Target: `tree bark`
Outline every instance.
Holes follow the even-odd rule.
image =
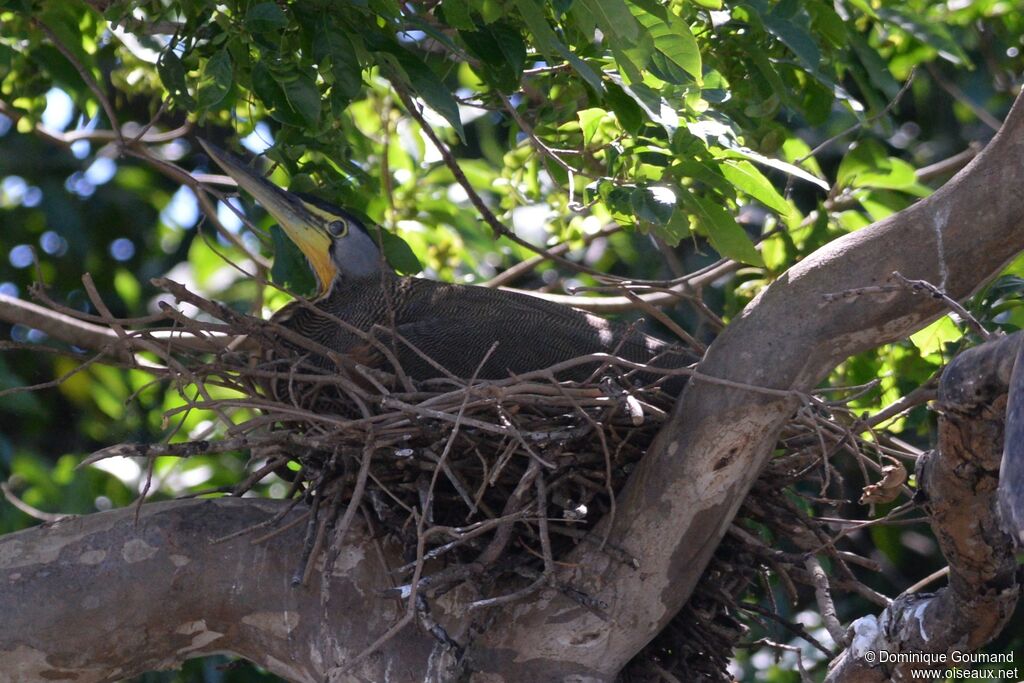
[[[686,601],[769,454],[784,423],[799,404],[798,393],[785,397],[693,378],[679,401],[673,417],[620,493],[616,518],[604,520],[597,531],[637,560],[634,564],[617,562],[588,544],[581,544],[560,578],[604,608],[596,611],[553,592],[545,599],[513,608],[501,625],[483,635],[473,663],[495,674],[495,680],[565,680],[572,674],[588,680],[610,680],[671,618]],[[908,336],[944,312],[942,302],[902,290],[829,299],[825,295],[887,284],[893,272],[935,284],[956,300],[969,296],[1024,248],[1024,164],[1024,99],[1019,96],[999,133],[973,162],[928,198],[869,227],[835,240],[786,272],[755,299],[712,345],[698,369],[705,376],[776,390],[807,392],[848,356]]]
[[[344,541],[335,540],[337,559],[327,573],[313,571],[308,586],[291,585],[303,544],[304,524],[299,523],[256,545],[252,538],[283,527],[270,527],[220,543],[213,541],[266,521],[285,507],[285,502],[222,497],[142,505],[136,522],[134,508],[71,518],[0,537],[0,679],[14,683],[37,683],[41,681],[112,682],[153,670],[175,668],[188,658],[219,652],[235,653],[297,683],[376,681],[420,681],[435,641],[412,628],[349,671],[337,668],[357,657],[405,612],[394,599],[383,599],[378,592],[392,587],[373,542],[355,524]],[[297,509],[281,522],[286,525],[302,513]]]
[[[938,449],[918,460],[918,496],[928,514],[943,554],[949,563],[949,584],[934,593],[906,593],[898,597],[881,615],[860,618],[850,627],[854,635],[850,646],[832,663],[826,683],[879,683],[914,679],[912,670],[955,668],[959,653],[969,653],[997,636],[1012,615],[1020,594],[1013,534],[1008,533],[998,511],[997,486],[1002,486],[1000,468],[1007,422],[1007,399],[1023,389],[1021,369],[1014,369],[1022,337],[1019,333],[969,350],[958,356],[946,369],[941,380],[938,407],[940,411]],[[894,657],[926,653],[946,658],[932,664],[916,661],[893,662]],[[1017,385],[1010,387],[1011,369]]]
[[[1024,248],[1024,105],[1019,98],[999,134],[971,164],[931,197],[874,225],[834,241],[788,271],[756,298],[713,344],[667,426],[618,497],[617,513],[594,532],[636,559],[625,563],[582,543],[557,580],[586,597],[585,606],[552,589],[533,602],[505,608],[499,621],[479,636],[468,655],[480,681],[608,681],[668,622],[686,600],[769,454],[781,428],[805,393],[847,356],[906,336],[942,313],[942,302],[905,290],[826,298],[827,294],[886,284],[891,273],[932,282],[957,300],[969,295]],[[0,539],[4,614],[15,613],[0,633],[0,661],[19,662],[0,671],[25,678],[44,669],[53,680],[105,681],[128,675],[140,666],[172,665],[185,657],[218,650],[234,651],[294,680],[315,680],[333,669],[332,680],[422,677],[433,645],[411,628],[349,674],[333,667],[354,657],[387,628],[398,613],[373,592],[387,583],[367,541],[354,529],[339,553],[360,559],[349,569],[309,592],[286,585],[302,544],[295,529],[276,538],[262,550],[243,539],[212,547],[206,539],[264,517],[273,504],[248,500],[143,507],[138,530],[130,524],[131,512],[97,515]],[[102,551],[114,579],[81,568],[92,550]],[[121,634],[102,647],[99,623]],[[103,610],[85,605],[90,596],[111,600]],[[51,596],[66,593],[78,602],[56,605]],[[266,629],[248,624],[245,617],[266,621]],[[175,567],[176,555],[190,561]]]

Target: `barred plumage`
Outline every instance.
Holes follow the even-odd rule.
[[[376,237],[353,214],[319,199],[283,191],[231,155],[209,144],[201,143],[214,160],[278,220],[282,228],[305,254],[319,282],[319,295],[310,306],[300,302],[287,307],[275,316],[275,320],[331,351],[355,356],[360,362],[383,366],[385,355],[359,331],[390,347],[407,377],[420,380],[442,377],[447,373],[459,378],[502,379],[596,353],[612,354],[629,361],[675,369],[696,361],[694,354],[619,323],[613,323],[582,311],[524,294],[481,287],[448,284],[412,277],[399,277],[381,258]],[[604,363],[593,361],[559,371],[558,379],[585,380]],[[684,379],[678,375],[663,384],[673,394],[682,387]],[[635,373],[643,383],[653,382],[661,374]],[[320,357],[317,363],[328,368],[330,360]],[[494,342],[498,345],[483,364]]]

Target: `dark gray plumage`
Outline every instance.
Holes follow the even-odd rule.
[[[683,367],[695,361],[693,354],[636,330],[569,307],[527,295],[481,287],[447,284],[383,271],[367,278],[338,277],[327,295],[317,300],[315,308],[293,304],[280,313],[283,324],[329,349],[385,364],[384,358],[356,334],[341,329],[330,316],[340,319],[365,332],[375,331],[373,335],[393,349],[404,371],[415,380],[442,377],[443,373],[410,347],[409,343],[458,378],[500,379],[544,368],[591,353],[610,353],[641,364],[651,362],[660,367]],[[558,373],[560,379],[585,380],[599,364],[591,363]],[[499,343],[484,365],[480,364],[495,341]],[[645,382],[653,381],[657,376],[652,373],[641,375]],[[680,387],[680,378],[674,378],[668,386]],[[392,315],[398,338],[391,335]],[[320,315],[316,308],[327,311],[331,316]]]
[[[674,368],[685,366],[696,360],[692,353],[640,332],[569,307],[522,294],[488,288],[448,284],[412,277],[399,277],[380,255],[376,233],[368,230],[356,217],[341,208],[315,198],[283,191],[235,157],[200,140],[213,159],[276,218],[290,239],[303,251],[320,285],[314,305],[292,304],[279,312],[274,319],[328,349],[385,369],[385,355],[371,343],[332,320],[332,316],[390,346],[407,376],[420,380],[446,376],[444,372],[413,349],[411,345],[458,378],[500,379],[541,369],[588,354],[607,353],[638,363]],[[601,363],[596,362],[559,372],[559,379],[586,380]],[[679,375],[664,384],[669,391],[676,393],[685,381]],[[656,373],[639,373],[639,379],[647,384],[661,377]],[[483,367],[481,363],[495,341],[498,345]],[[322,356],[313,359],[321,366],[330,367],[330,361]]]

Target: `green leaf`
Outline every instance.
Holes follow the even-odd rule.
[[[645,32],[642,40],[634,43],[625,49],[613,43],[610,47],[615,61],[624,80],[629,83],[642,83],[644,77],[643,70],[650,67],[654,54],[653,40],[649,34]]]
[[[691,236],[691,232],[689,220],[685,213],[681,211],[675,211],[668,223],[662,226],[656,226],[655,231],[656,235],[665,242],[668,246],[675,247],[683,240]]]
[[[816,34],[811,25],[811,19],[807,11],[800,3],[785,1],[771,4],[765,0],[748,0],[749,5],[756,13],[755,19],[759,18],[765,30],[776,38],[792,52],[803,69],[836,96],[852,102],[857,102],[854,98],[822,70],[822,53],[815,39]]]
[[[894,6],[881,8],[877,10],[878,17],[884,22],[897,26],[921,42],[935,49],[939,56],[948,61],[959,66],[972,66],[971,60],[950,34],[947,28],[940,23],[932,21],[922,22],[903,9]]]
[[[607,114],[605,110],[598,108],[588,108],[577,112],[583,134],[584,144],[589,144],[598,128],[602,120]]]
[[[587,83],[597,92],[604,92],[601,77],[585,62],[560,41],[548,23],[543,6],[536,0],[516,0],[516,4],[525,23],[533,36],[535,42],[541,51],[548,56],[559,55],[566,59]]]
[[[478,0],[476,3],[478,9],[484,22],[488,24],[495,22],[505,15],[503,4],[500,0]]]
[[[199,107],[208,109],[214,107],[224,100],[230,90],[233,83],[233,73],[231,59],[227,51],[223,49],[218,52],[204,64],[203,72],[198,85],[196,99]]]
[[[892,75],[888,67],[876,51],[860,36],[852,32],[846,37],[849,44],[865,69],[871,84],[883,92],[888,100],[895,99],[900,89],[900,85]]]
[[[334,81],[332,94],[337,93],[350,100],[355,98],[359,95],[362,85],[361,68],[357,58],[354,46],[348,35],[338,28],[323,26],[317,31],[313,45],[313,57],[322,66],[325,60],[329,60],[330,66],[330,72]]]
[[[275,2],[264,2],[251,6],[245,17],[245,24],[248,30],[254,33],[268,33],[280,30],[288,25],[288,18]]]
[[[888,167],[880,172],[869,172],[861,175],[854,184],[859,187],[870,187],[884,189],[912,191],[917,182],[915,169],[911,164],[898,158],[890,157],[886,159]]]
[[[609,82],[606,87],[606,101],[610,106],[623,129],[634,135],[639,132],[644,122],[644,111],[619,85]]]
[[[686,194],[685,198],[688,206],[692,208],[696,220],[701,229],[708,237],[713,247],[724,257],[757,266],[764,267],[763,259],[754,246],[749,236],[726,209],[712,200],[692,194]]]
[[[951,319],[946,315],[914,334],[910,336],[910,340],[920,351],[924,356],[941,355],[945,350],[946,345],[954,343],[963,338],[963,333]]]
[[[271,277],[273,282],[298,294],[312,294],[316,288],[316,279],[306,259],[300,250],[287,236],[279,226],[273,225],[270,230],[274,248],[274,261],[271,271]]]
[[[458,106],[450,90],[432,70],[416,56],[404,49],[396,45],[386,46],[386,53],[394,57],[397,65],[406,76],[411,87],[426,103],[449,122],[456,131],[462,141],[465,142],[465,133],[461,120]]]
[[[383,253],[387,261],[400,275],[413,275],[423,270],[422,264],[408,243],[399,236],[380,228],[379,232]]]
[[[173,101],[184,108],[191,109],[195,107],[195,101],[189,93],[186,84],[186,70],[180,58],[173,52],[173,45],[162,53],[157,62],[157,71],[164,86]]]
[[[823,37],[836,47],[841,49],[846,47],[850,38],[846,25],[833,7],[825,3],[807,3],[806,7],[812,18],[812,27]]]
[[[264,63],[260,62],[253,67],[252,76],[253,90],[267,109],[272,118],[280,122],[298,127],[306,126],[306,120],[292,105],[282,86]]]
[[[808,26],[799,24],[786,17],[782,17],[776,12],[771,12],[763,17],[766,28],[792,51],[797,58],[810,73],[817,74],[821,63],[821,52],[810,32]]]
[[[510,24],[500,22],[474,31],[460,30],[460,35],[471,52],[481,60],[483,68],[483,77],[492,85],[503,91],[512,91],[518,87],[526,57],[526,46],[518,30]]]
[[[663,226],[669,223],[675,211],[676,205],[676,195],[670,188],[659,186],[634,187],[630,197],[633,212],[642,223]]]
[[[655,49],[670,62],[690,75],[699,83],[702,78],[702,61],[699,47],[688,24],[669,10],[652,0],[633,0],[631,8],[638,21],[653,38]]]
[[[311,127],[318,125],[321,107],[320,94],[313,79],[303,73],[294,78],[279,79],[278,82],[290,106],[302,119],[305,124]]]
[[[720,195],[731,198],[735,198],[736,192],[735,184],[726,179],[722,171],[724,164],[711,161],[696,161],[689,158],[682,161],[675,161],[672,165],[673,174],[678,180],[689,179],[696,180],[712,189]]]
[[[907,194],[891,190],[877,189],[873,190],[859,190],[853,194],[863,209],[873,221],[879,221],[907,207],[914,200]]]
[[[721,164],[721,172],[725,177],[735,188],[760,202],[783,216],[789,216],[792,210],[791,206],[778,192],[767,178],[750,162],[741,160],[737,161],[727,160]]]
[[[632,194],[630,190],[622,187],[615,186],[610,183],[599,183],[599,193],[609,210],[615,214],[619,214],[616,218],[617,221],[621,217],[631,222],[633,218],[632,199]]]
[[[53,2],[55,3],[41,3],[41,10],[38,16],[39,21],[53,32],[58,38],[66,49],[73,53],[78,63],[86,68],[95,77],[100,76],[93,67],[95,57],[87,52],[83,44],[85,37],[79,25],[81,17],[78,6],[74,3]]]
[[[837,184],[841,187],[870,187],[888,189],[911,189],[916,183],[916,174],[914,168],[905,161],[886,156],[884,148],[876,140],[865,140],[860,142],[842,159],[837,172]]]
[[[633,99],[650,120],[662,126],[669,135],[673,135],[679,124],[679,118],[677,112],[659,92],[641,83],[636,83],[629,85],[622,85],[623,91]]]
[[[639,27],[629,8],[623,0],[578,0],[581,4],[585,5],[596,20],[603,33],[610,39],[631,42],[636,40],[639,34]]]
[[[438,7],[445,23],[450,26],[459,30],[470,30],[474,28],[474,23],[471,16],[470,8],[466,0],[446,0]]]
[[[744,158],[761,165],[778,170],[786,174],[813,184],[827,192],[831,189],[828,183],[799,166],[780,160],[768,157],[736,143],[735,140],[723,140],[719,139],[730,146],[715,155],[724,158]],[[807,161],[814,162],[813,158]]]

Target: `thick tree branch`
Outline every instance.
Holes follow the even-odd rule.
[[[614,526],[596,531],[637,559],[635,564],[620,563],[583,543],[559,579],[577,588],[603,610],[592,610],[557,593],[508,613],[501,626],[487,633],[476,655],[478,664],[512,680],[559,680],[576,674],[607,681],[659,631],[687,600],[709,559],[768,456],[781,428],[798,401],[698,381],[691,381],[677,407],[675,420],[665,428],[620,495]],[[968,296],[1024,248],[1024,195],[1018,190],[1024,180],[1024,105],[1019,97],[999,134],[973,162],[930,197],[870,227],[834,241],[788,271],[756,298],[711,346],[699,369],[703,374],[778,389],[807,391],[847,356],[907,336],[943,312],[942,303],[903,291],[826,302],[826,293],[884,284],[893,271],[937,285],[955,300]],[[512,652],[531,653],[513,661]]]
[[[853,623],[854,642],[833,663],[827,679],[830,683],[880,683],[890,680],[911,680],[911,668],[922,669],[920,662],[892,664],[890,655],[927,653],[950,658],[942,665],[926,667],[944,669],[955,665],[953,652],[970,652],[997,636],[1012,614],[1020,593],[1013,537],[1001,527],[996,494],[1006,421],[1010,372],[1022,341],[1019,334],[969,350],[956,358],[944,372],[939,393],[939,450],[918,460],[918,487],[949,568],[949,585],[933,593],[904,593],[878,617],[867,616]]]
[[[411,627],[349,672],[338,667],[356,657],[402,614],[395,601],[382,598],[380,592],[391,587],[386,567],[359,525],[353,525],[345,541],[331,549],[336,559],[329,572],[314,571],[307,586],[291,585],[305,527],[296,525],[259,544],[251,543],[256,534],[244,534],[218,544],[213,541],[266,521],[286,504],[280,501],[226,498],[143,505],[135,523],[133,508],[73,518],[0,537],[0,679],[14,683],[35,683],[39,681],[112,682],[153,670],[177,667],[186,659],[216,652],[236,653],[289,680],[297,682],[419,680],[436,641]],[[302,513],[296,508],[281,526]]]

